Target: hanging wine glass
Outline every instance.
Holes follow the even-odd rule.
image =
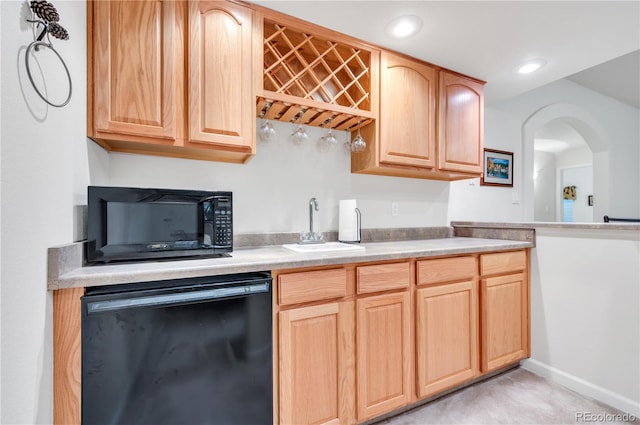
[[[354,152],[361,152],[365,151],[366,147],[366,142],[362,136],[361,137],[360,126],[360,121],[358,124],[357,133],[356,137],[351,141],[351,151]]]
[[[338,140],[333,133],[331,127],[329,127],[328,133],[320,139],[321,143],[320,150],[326,150],[334,148],[338,144]],[[329,125],[333,119],[333,116],[324,123],[323,127]]]
[[[267,103],[264,108],[261,112],[259,117],[264,120],[260,126],[258,130],[258,135],[260,140],[264,142],[269,142],[273,140],[276,136],[276,132],[273,126],[270,122],[268,118],[264,118],[266,115],[272,104],[273,103]]]
[[[260,139],[264,142],[269,142],[273,140],[276,136],[276,132],[273,126],[267,118],[260,126],[258,131]]]
[[[326,135],[322,137],[322,139],[324,143],[327,147],[332,147],[336,145],[337,145],[338,141],[337,139],[332,132],[332,131],[331,127]]]
[[[292,141],[297,144],[301,144],[308,140],[308,136],[302,124],[298,124],[294,130],[291,135]]]
[[[291,134],[291,138],[292,142],[296,145],[300,145],[308,140],[308,136],[304,127],[301,123],[298,123]],[[302,117],[304,110],[301,110],[296,116],[293,121],[295,123],[298,119]]]

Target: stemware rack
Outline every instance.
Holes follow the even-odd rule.
[[[341,42],[313,33],[313,28],[300,29],[290,23],[271,20],[265,17],[263,21],[263,85],[261,95],[258,96],[256,114],[267,119],[289,122],[295,119],[297,123],[314,126],[326,126],[339,130],[347,130],[358,125],[365,125],[374,119],[376,95],[371,89],[376,87],[377,77],[377,62],[373,57],[379,53],[363,46]]]

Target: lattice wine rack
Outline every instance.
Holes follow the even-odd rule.
[[[330,40],[265,19],[264,24],[264,61],[263,92],[257,102],[257,115],[274,120],[299,123],[315,126],[325,126],[340,130],[346,130],[359,124],[363,126],[373,119],[371,87],[372,86],[371,51]]]

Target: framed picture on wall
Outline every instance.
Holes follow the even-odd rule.
[[[488,149],[484,149],[484,162],[483,172],[481,180],[481,185],[494,186],[498,186],[513,187],[513,153],[511,152]]]

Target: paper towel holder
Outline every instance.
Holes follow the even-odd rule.
[[[353,243],[351,244],[360,243],[361,241],[361,214],[360,210],[356,207],[355,209],[354,207],[354,212],[356,215],[356,222],[357,238],[356,240],[348,241],[341,241],[339,242],[346,243]]]

